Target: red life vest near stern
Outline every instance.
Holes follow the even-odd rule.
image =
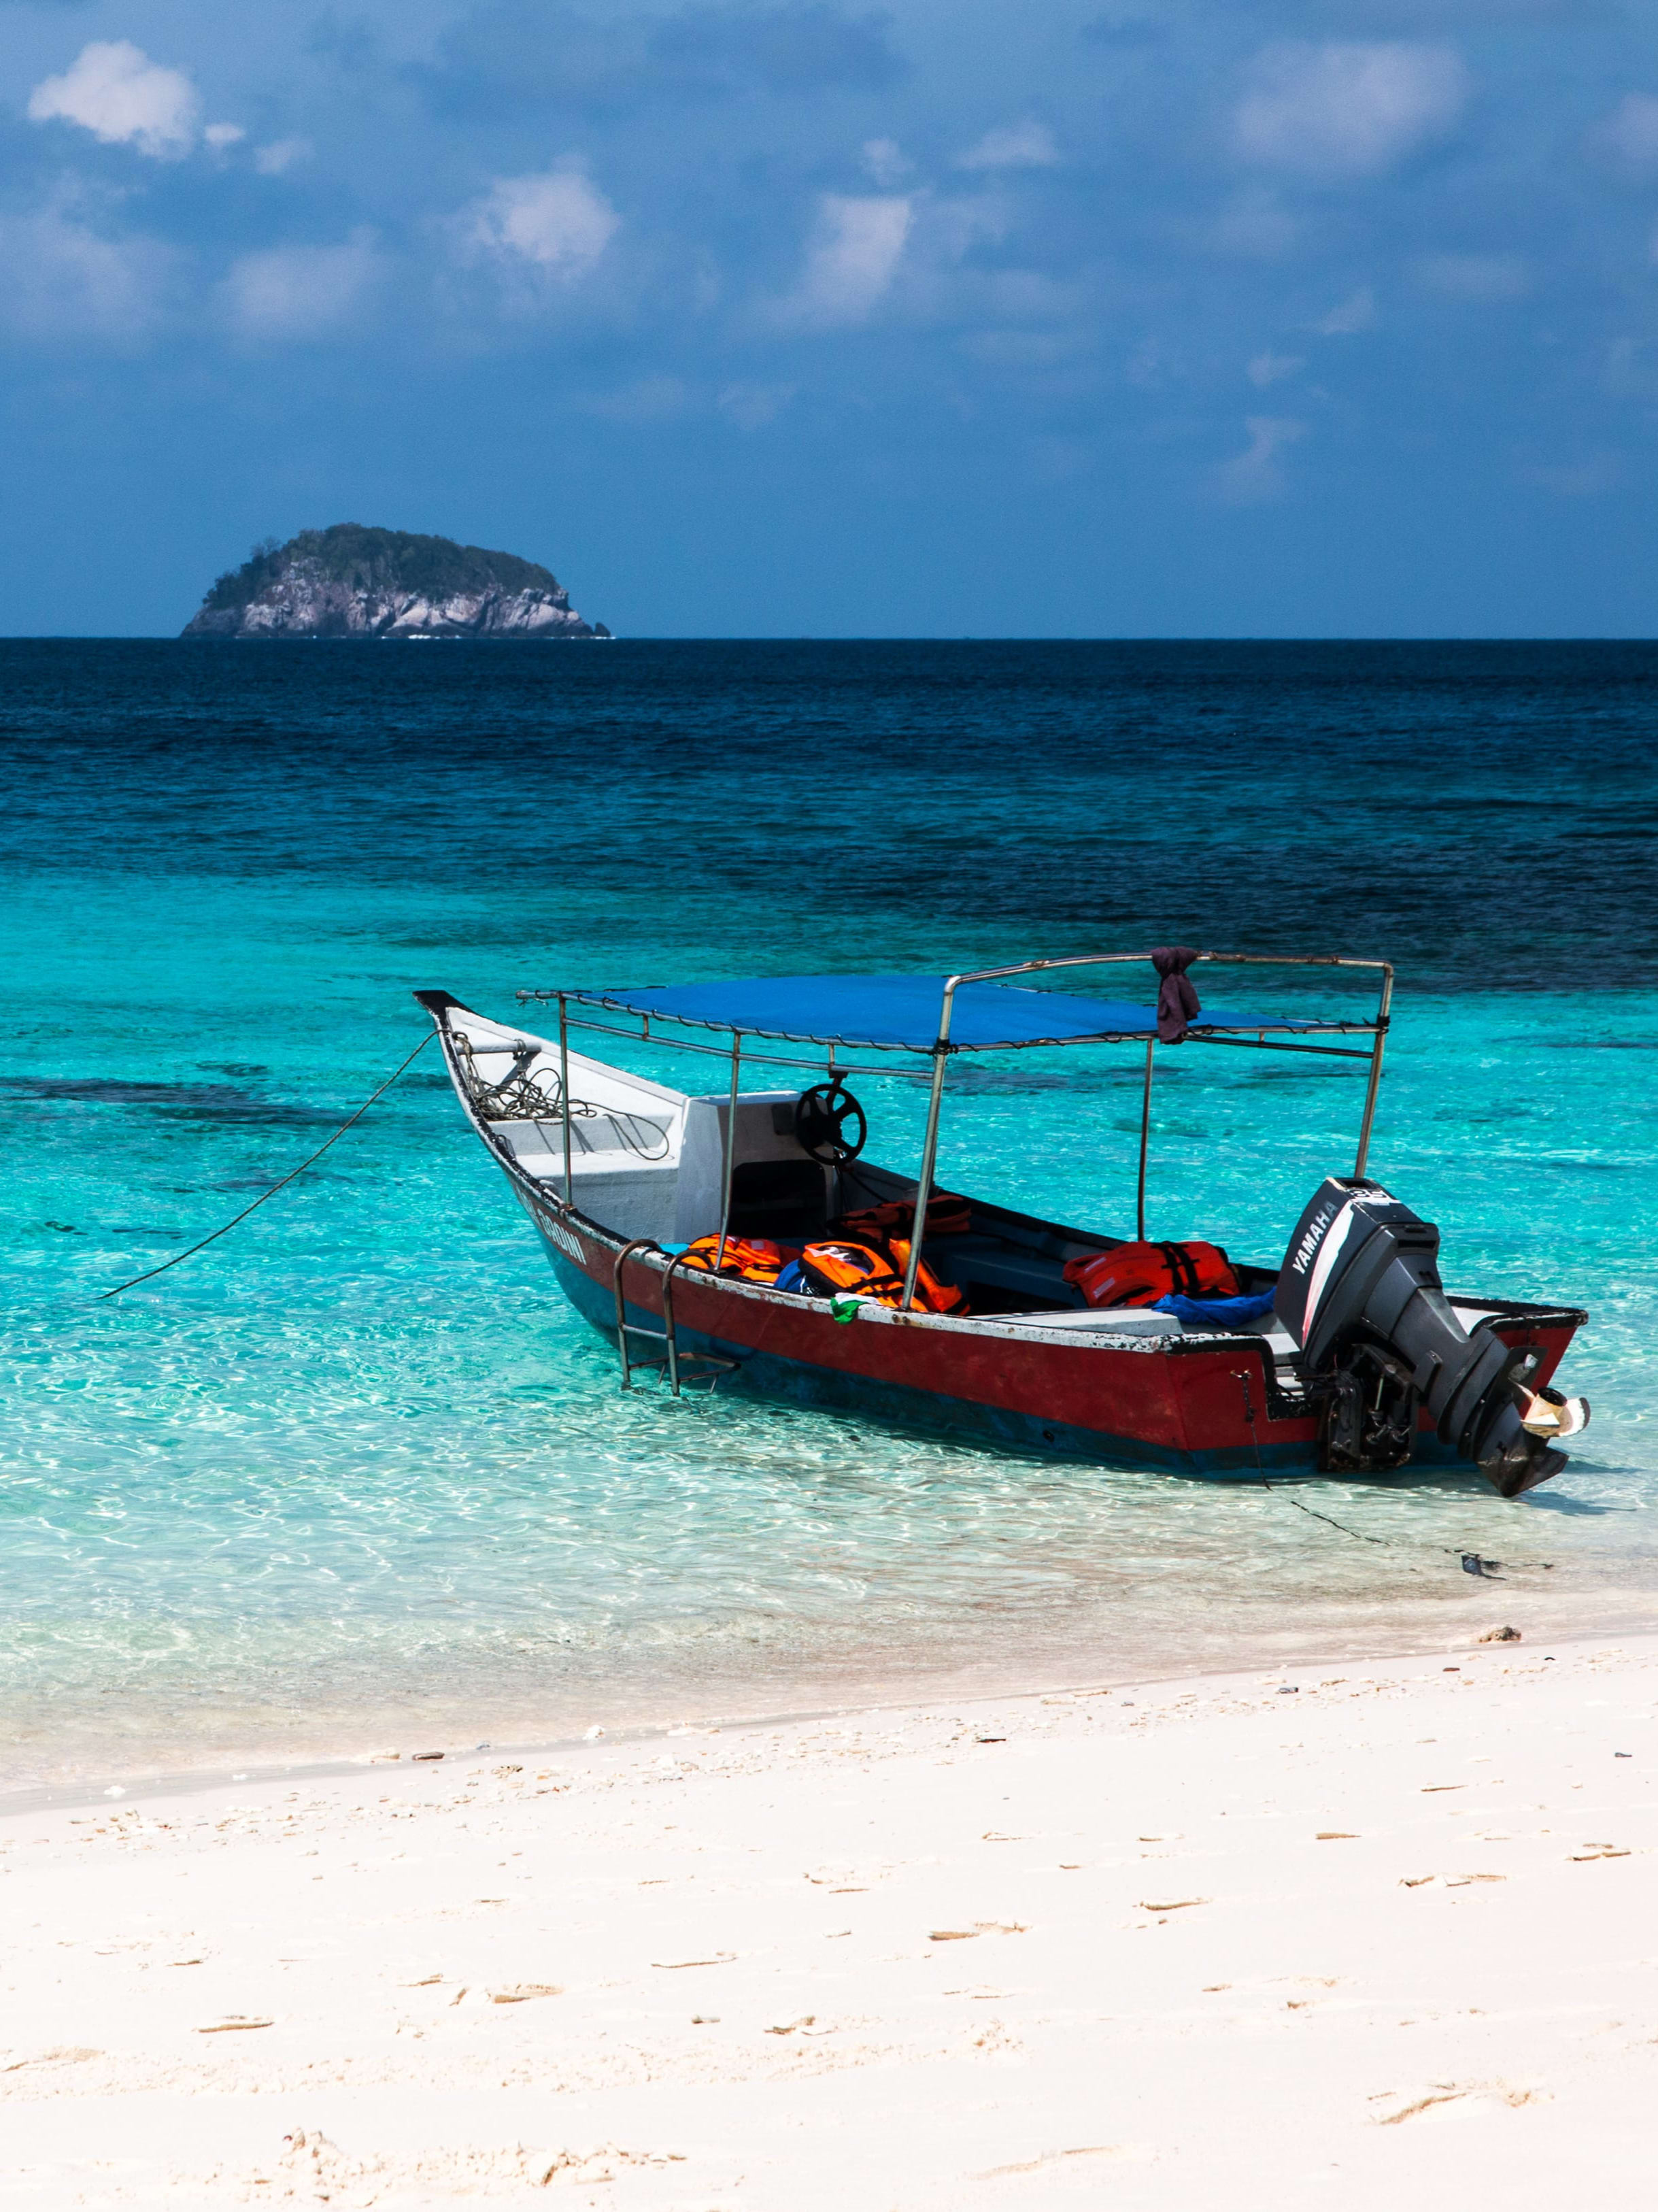
[[[1065,1264],[1064,1278],[1079,1290],[1090,1308],[1142,1307],[1171,1294],[1199,1299],[1240,1296],[1242,1287],[1224,1249],[1206,1243],[1192,1241],[1168,1243],[1130,1242],[1102,1253],[1084,1255]]]

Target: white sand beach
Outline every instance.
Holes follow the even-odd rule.
[[[534,1755],[402,1744],[399,1756],[321,1780],[267,1778],[7,1815],[0,1850],[6,1942],[0,2033],[0,2188],[9,2206],[313,2204],[398,2207],[552,2201],[623,2212],[908,2212],[949,2207],[1260,2208],[1650,2206],[1658,2183],[1658,1638],[1535,1644],[1529,1635],[1401,1661],[1075,1691],[580,1744]]]

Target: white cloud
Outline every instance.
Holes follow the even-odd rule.
[[[1233,504],[1250,504],[1277,498],[1285,488],[1278,455],[1305,435],[1308,425],[1296,419],[1257,416],[1246,418],[1245,428],[1250,442],[1243,453],[1221,466],[1216,475],[1222,496]]]
[[[224,284],[226,302],[234,325],[243,338],[255,342],[291,342],[325,338],[351,323],[381,271],[370,234],[361,232],[341,246],[282,247],[250,253],[234,263]]]
[[[1017,125],[991,129],[975,146],[957,158],[956,166],[965,170],[991,171],[1022,167],[1054,167],[1060,158],[1049,127],[1031,119]]]
[[[691,397],[683,381],[677,377],[663,374],[640,378],[616,392],[590,395],[580,403],[585,411],[613,421],[633,424],[671,420],[685,413]]]
[[[884,189],[891,189],[902,182],[913,171],[914,165],[903,153],[897,143],[890,137],[878,137],[865,141],[861,149],[862,166],[874,183]]]
[[[216,151],[222,151],[245,139],[247,134],[242,127],[228,124],[216,124],[207,126],[202,133],[204,142]]]
[[[302,137],[294,137],[274,142],[256,149],[253,157],[255,169],[261,174],[273,176],[282,174],[290,167],[310,158],[314,149],[310,141]]]
[[[1283,258],[1294,248],[1302,229],[1297,219],[1279,207],[1271,194],[1253,193],[1237,201],[1202,229],[1201,242],[1211,252],[1244,259],[1271,260]]]
[[[1310,326],[1316,334],[1327,337],[1356,335],[1374,326],[1378,318],[1374,290],[1367,286],[1359,288],[1345,300],[1339,303]]]
[[[110,239],[95,232],[70,200],[63,198],[32,215],[0,217],[0,322],[22,336],[41,340],[65,337],[125,344],[144,337],[163,316],[173,269],[173,256],[168,248],[150,239]]]
[[[1153,389],[1167,384],[1177,374],[1183,373],[1180,365],[1172,360],[1163,344],[1157,339],[1148,337],[1140,341],[1132,351],[1125,365],[1126,374],[1130,382],[1143,389]]]
[[[991,191],[947,198],[917,197],[911,202],[915,227],[914,242],[920,254],[924,248],[926,258],[947,264],[961,262],[980,242],[1002,242],[1011,228],[1009,205],[1004,195]]]
[[[1246,373],[1250,381],[1262,390],[1294,374],[1306,365],[1303,357],[1276,355],[1266,349],[1248,362]]]
[[[1524,297],[1531,289],[1530,273],[1524,258],[1515,252],[1491,253],[1442,253],[1421,258],[1414,264],[1414,276],[1425,289],[1449,299],[1481,304],[1510,301]]]
[[[914,210],[909,198],[823,195],[819,198],[816,237],[809,251],[803,278],[789,308],[790,318],[822,326],[859,322],[866,319],[891,286],[912,228]]]
[[[579,167],[570,166],[537,174],[496,180],[487,193],[471,204],[459,220],[460,258],[474,262],[490,261],[533,273],[539,280],[573,284],[593,269],[620,227],[619,214]]]
[[[64,120],[88,129],[104,143],[130,144],[153,159],[180,158],[195,142],[199,104],[193,83],[184,73],[155,64],[130,40],[89,42],[64,75],[42,81],[31,94],[27,113],[33,121]]]
[[[1460,58],[1447,48],[1402,42],[1382,43],[1279,44],[1263,52],[1252,68],[1253,82],[1234,115],[1235,142],[1241,155],[1254,162],[1315,176],[1360,176],[1381,172],[1454,124],[1467,96],[1467,77]]]
[[[1626,95],[1591,134],[1591,145],[1631,170],[1643,173],[1658,166],[1658,99],[1649,94],[1633,93]]]
[[[793,385],[765,385],[750,382],[741,382],[726,385],[718,394],[717,406],[740,429],[751,432],[765,427],[774,421],[793,398],[797,388]]]

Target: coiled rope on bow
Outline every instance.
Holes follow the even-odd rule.
[[[344,1121],[338,1126],[319,1149],[229,1220],[196,1243],[162,1263],[98,1295],[101,1300],[110,1298],[174,1267],[220,1238],[315,1164],[385,1094],[426,1048],[438,1032],[430,1030],[417,1046],[368,1098]]]

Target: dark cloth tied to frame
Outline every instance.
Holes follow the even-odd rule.
[[[1161,980],[1157,1010],[1157,1031],[1159,1041],[1172,1044],[1184,1040],[1190,1022],[1201,1010],[1201,1001],[1184,971],[1199,955],[1195,948],[1175,946],[1153,949],[1151,959]]]

